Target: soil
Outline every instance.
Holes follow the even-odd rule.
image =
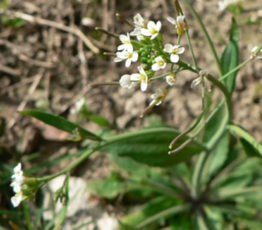
[[[8,11],[0,10],[1,17],[0,38],[0,109],[1,127],[6,124],[0,140],[0,145],[9,154],[4,158],[9,162],[13,162],[38,151],[40,157],[24,164],[29,168],[32,164],[52,159],[65,153],[73,152],[80,147],[78,143],[67,142],[67,134],[28,117],[19,115],[16,111],[32,108],[40,108],[73,120],[79,119],[69,112],[83,96],[93,113],[103,115],[118,131],[127,130],[137,130],[147,124],[148,118],[142,119],[139,116],[150,102],[150,96],[159,85],[152,85],[146,93],[142,93],[139,89],[128,90],[114,86],[109,86],[90,88],[87,84],[118,81],[121,75],[136,71],[135,66],[127,70],[123,63],[115,64],[112,57],[102,55],[103,52],[115,52],[117,41],[105,34],[94,30],[97,26],[118,34],[130,31],[130,27],[114,16],[117,11],[129,20],[137,13],[141,13],[146,19],[162,20],[164,39],[169,42],[177,41],[175,32],[165,18],[169,16],[175,16],[173,2],[168,0],[138,1],[100,0],[102,1],[66,0],[49,1],[43,0],[13,0],[8,7]],[[262,143],[262,60],[257,60],[239,71],[234,98],[234,121],[244,127]],[[180,130],[184,130],[192,119],[199,114],[201,106],[201,94],[200,89],[191,89],[190,84],[197,76],[187,72],[179,73],[175,86],[171,88],[165,101],[148,115],[157,114],[163,121]],[[211,35],[220,57],[229,38],[232,13],[226,11],[222,12],[218,11],[217,1],[196,0],[192,2]],[[240,62],[249,57],[251,48],[262,42],[262,6],[260,0],[250,1],[244,7],[244,12],[236,18],[240,26]],[[216,66],[206,42],[196,22],[184,6],[188,21],[199,66],[208,70],[217,77]],[[86,179],[103,177],[107,176],[111,166],[104,155],[96,154],[75,171],[75,175]],[[98,126],[90,121],[85,120],[80,123],[91,131],[98,131]],[[44,170],[45,174],[55,172],[64,167],[69,160],[57,166]],[[24,14],[25,20],[12,20],[17,12]],[[191,62],[189,51],[182,57]],[[33,20],[28,19],[27,15],[33,16]],[[187,42],[182,38],[182,45]],[[85,38],[94,46],[89,45]],[[255,23],[247,23],[248,20]]]

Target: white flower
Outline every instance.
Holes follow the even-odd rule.
[[[168,85],[173,86],[175,83],[176,77],[175,79],[175,74],[171,74],[167,76],[166,77],[166,81]]]
[[[126,60],[125,65],[127,67],[129,67],[131,64],[131,62],[136,62],[138,59],[138,53],[135,51],[134,51],[132,46],[130,46],[128,47],[121,52],[117,52],[116,55],[117,57],[113,60],[116,62],[120,62],[124,60]]]
[[[142,35],[146,36],[150,36],[151,37],[150,39],[152,40],[157,37],[161,28],[161,23],[160,21],[156,21],[158,22],[156,23],[152,21],[149,21],[147,25],[147,28],[142,28],[141,31]]]
[[[162,103],[166,96],[167,92],[168,91],[164,88],[165,89],[158,89],[156,93],[151,95],[151,99],[152,99],[151,103],[149,105],[150,107],[154,105],[158,106]]]
[[[255,57],[258,57],[259,59],[262,59],[262,56],[258,56],[258,53],[262,53],[262,49],[261,49],[258,51],[258,48],[260,47],[256,46],[251,49],[252,54],[251,54],[251,58],[255,58]],[[259,52],[257,53],[257,51]]]
[[[160,56],[156,57],[154,61],[155,61],[151,68],[152,68],[153,71],[157,71],[161,69],[164,69],[166,67],[166,63],[164,59]]]
[[[144,37],[141,32],[142,27],[143,28],[146,28],[146,23],[145,25],[144,19],[140,14],[136,14],[133,19],[133,22],[135,27],[133,31],[131,32],[130,33],[131,36],[136,36],[139,41],[144,39]]]
[[[23,179],[23,171],[21,169],[22,165],[21,167],[21,163],[17,163],[19,164],[13,169],[13,175],[10,177],[16,181],[22,181]]]
[[[133,22],[136,28],[137,27],[141,28],[145,27],[144,19],[139,13],[137,14],[133,17]]]
[[[145,71],[142,66],[138,66],[139,73],[132,74],[130,79],[135,82],[139,82],[140,84],[141,91],[146,91],[148,83],[148,77]]]
[[[199,72],[199,77],[193,80],[191,84],[191,87],[192,89],[199,85],[203,80],[204,77],[209,74],[208,70],[204,69]]]
[[[84,97],[81,98],[81,99],[76,102],[74,106],[70,109],[70,113],[73,114],[79,113],[85,104],[85,102],[86,102]]]
[[[183,15],[178,15],[176,19],[175,19],[171,17],[167,17],[167,20],[172,24],[176,26],[177,32],[180,36],[181,35],[183,34],[185,29],[186,29],[186,25],[185,16]]]
[[[131,75],[126,74],[122,76],[121,77],[119,81],[120,86],[123,88],[131,89],[135,84],[135,83],[131,81]]]
[[[195,79],[194,79],[191,84],[191,87],[192,89],[199,85],[202,81],[202,79],[203,78],[199,77]]]
[[[136,36],[137,38],[137,40],[141,41],[142,39],[143,41],[144,37],[141,32],[141,29],[143,28],[137,28],[139,27],[135,28],[134,29],[132,32],[130,32],[131,37],[132,36]]]
[[[10,185],[13,189],[13,190],[16,194],[11,198],[11,202],[15,208],[16,207],[20,204],[20,203],[22,200],[22,186],[24,179],[22,168],[22,167],[21,163],[17,163],[19,164],[13,169],[13,175],[11,176],[12,180],[12,183]]]
[[[164,50],[166,52],[170,54],[171,54],[170,57],[170,61],[174,63],[177,63],[179,60],[179,54],[180,54],[184,53],[185,49],[184,47],[180,47],[180,45],[172,45],[168,43],[168,44],[165,45]]]
[[[23,198],[22,193],[23,192],[18,192],[20,193],[16,193],[15,196],[11,197],[11,204],[12,202],[13,207],[17,207],[21,202]]]
[[[128,35],[121,34],[119,37],[119,38],[122,43],[122,44],[117,47],[117,50],[122,50],[127,49],[131,46],[132,46],[129,33],[126,34]]]

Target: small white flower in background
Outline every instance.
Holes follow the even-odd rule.
[[[191,84],[191,87],[192,89],[199,85],[203,80],[204,77],[209,74],[208,70],[204,69],[199,72],[199,77],[193,80]]]
[[[258,56],[258,54],[259,53],[262,53],[262,49],[259,50],[261,51],[258,51],[258,53],[257,53],[256,53],[258,49],[260,47],[256,46],[251,49],[252,55],[251,53],[251,58],[253,58],[257,57],[258,59],[262,59],[262,56]]]
[[[11,202],[14,207],[17,207],[19,205],[23,198],[22,189],[22,187],[24,179],[22,168],[22,167],[21,163],[17,163],[19,164],[14,168],[13,173],[12,177],[11,175],[12,181],[13,182],[9,185],[13,188],[13,190],[16,194],[11,198]]]
[[[138,66],[139,73],[132,74],[130,78],[132,80],[130,81],[139,82],[140,84],[141,91],[146,91],[148,83],[148,77],[145,71],[142,66]]]
[[[146,36],[150,36],[151,37],[150,39],[152,40],[157,37],[161,28],[161,23],[162,22],[158,21],[156,23],[152,21],[149,21],[146,28],[142,28],[141,31],[142,35]]]
[[[130,67],[131,63],[132,62],[136,62],[138,59],[138,53],[135,51],[134,51],[132,46],[129,46],[121,52],[117,52],[116,55],[118,57],[114,58],[115,63],[116,62],[120,62],[124,60],[126,60],[125,65],[126,67]]]
[[[167,17],[167,19],[171,24],[175,25],[178,34],[181,35],[183,34],[185,29],[186,29],[186,25],[185,16],[183,15],[178,15],[176,19],[175,19],[171,17]]]
[[[168,85],[173,86],[175,83],[176,78],[175,74],[171,73],[171,74],[166,76],[166,81]]]
[[[130,89],[136,85],[136,83],[132,82],[131,79],[131,75],[127,74],[126,74],[122,76],[121,77],[119,81],[120,86],[123,88],[125,88]]]
[[[167,92],[168,91],[164,88],[165,89],[158,89],[156,93],[151,95],[151,100],[152,98],[151,104],[150,102],[149,106],[153,106],[154,105],[158,106],[162,103],[166,96]]]
[[[177,63],[179,60],[179,54],[180,54],[184,53],[185,49],[186,48],[179,46],[181,45],[173,45],[168,43],[168,44],[165,45],[164,50],[166,52],[170,54],[170,61],[174,63]]]
[[[84,105],[85,105],[85,101],[86,102],[84,97],[81,98],[81,99],[77,101],[73,107],[71,108],[70,113],[73,114],[79,113]]]
[[[122,43],[122,44],[117,47],[117,50],[122,50],[127,49],[131,46],[132,48],[132,46],[129,33],[126,34],[128,35],[121,34],[119,37],[119,38]]]
[[[166,63],[164,59],[160,56],[159,56],[155,58],[154,63],[151,68],[152,68],[153,71],[157,71],[161,69],[164,69],[166,67]]]
[[[137,28],[141,28],[145,27],[144,19],[139,13],[137,14],[133,17],[133,22],[136,28],[139,27]]]

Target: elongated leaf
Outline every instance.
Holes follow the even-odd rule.
[[[203,174],[203,181],[205,182],[207,181],[216,174],[219,169],[221,169],[225,162],[227,158],[229,147],[229,135],[227,134],[225,134],[218,143],[216,148],[214,150],[209,156],[205,165],[204,171]]]
[[[218,105],[216,109],[211,116],[205,127],[205,128],[204,138],[203,139],[206,144],[208,148],[213,148],[218,142],[222,137],[225,133],[229,121],[229,117],[228,112],[226,107],[225,109],[225,105],[226,104],[222,103]]]
[[[231,133],[240,139],[240,141],[244,148],[247,155],[251,156],[262,157],[262,145],[255,140],[247,131],[240,126],[236,125],[230,125],[229,128]]]
[[[112,139],[108,141],[108,144],[102,147],[102,151],[129,157],[139,162],[153,166],[170,166],[186,160],[192,156],[199,153],[204,150],[204,146],[199,143],[195,141],[190,142],[187,146],[175,154],[168,155],[169,148],[168,147],[173,138],[179,134],[178,131],[171,128],[149,128],[137,132],[129,133],[124,134]],[[180,140],[175,147],[180,146],[188,138],[186,137]]]
[[[36,118],[42,121],[47,124],[55,127],[59,129],[73,134],[76,131],[78,131],[81,137],[90,139],[98,141],[102,140],[100,137],[91,132],[72,122],[67,120],[64,118],[63,117],[37,110],[24,110],[19,112],[24,115],[28,115]]]
[[[230,40],[223,53],[221,59],[221,63],[222,71],[223,75],[227,73],[238,65],[239,61],[239,57],[238,42],[239,38],[238,33],[238,27],[236,22],[233,18],[232,23],[231,32],[230,36]],[[235,71],[222,81],[227,85],[227,86],[230,92],[233,92],[235,87],[235,83],[237,74],[237,71]]]

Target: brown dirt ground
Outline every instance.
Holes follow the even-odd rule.
[[[126,33],[130,28],[114,17],[115,12],[119,12],[132,20],[133,14],[140,13],[146,18],[163,21],[164,38],[168,41],[176,40],[174,31],[170,30],[171,27],[165,19],[169,15],[174,16],[174,8],[171,1],[160,0],[148,1],[113,1],[103,0],[99,1],[67,0],[48,1],[44,0],[12,0],[9,8],[10,12],[20,12],[56,23],[56,26],[45,25],[46,21],[40,23],[36,20],[32,22],[24,22],[23,26],[16,28],[7,26],[1,21],[0,36],[0,116],[6,124],[4,135],[0,136],[0,146],[5,146],[9,154],[7,158],[11,161],[17,160],[21,156],[27,155],[38,151],[44,157],[36,161],[43,161],[68,152],[72,152],[79,148],[78,144],[67,142],[65,133],[44,125],[40,122],[17,114],[18,109],[35,108],[41,103],[48,103],[47,110],[60,115],[74,119],[69,113],[70,109],[80,97],[84,96],[93,112],[104,116],[120,130],[127,129],[138,129],[146,124],[146,120],[138,117],[150,101],[150,94],[155,91],[152,85],[147,93],[143,93],[137,89],[128,91],[114,86],[109,86],[90,89],[88,83],[117,80],[126,70],[123,65],[114,63],[111,58],[93,53],[79,37],[70,32],[66,32],[56,28],[57,24],[72,28],[79,28],[99,50],[104,51],[114,52],[116,41],[104,34],[94,31],[94,27],[98,26],[109,30],[115,33]],[[234,96],[235,104],[234,120],[246,128],[261,142],[262,138],[262,82],[261,78],[262,66],[261,60],[257,60],[240,71]],[[163,121],[181,130],[199,113],[201,102],[200,90],[191,90],[190,83],[196,76],[189,73],[179,74],[175,87],[170,90],[164,103],[152,111],[161,117]],[[229,36],[230,23],[232,14],[228,12],[219,12],[215,1],[197,0],[194,4],[218,48],[218,53],[221,54]],[[246,11],[239,17],[240,29],[240,60],[242,61],[250,55],[250,49],[262,41],[262,24],[245,24],[246,19],[261,20],[261,2],[257,0],[245,6]],[[208,69],[212,74],[217,74],[216,68],[209,49],[197,24],[186,9],[187,16],[199,66]],[[104,156],[96,153],[76,174],[79,176],[85,174],[84,178],[90,178],[106,176],[110,167]],[[93,131],[97,131],[98,126],[85,120],[82,125]],[[47,170],[49,173],[64,167],[66,163]],[[190,61],[190,56],[185,53],[184,58]],[[91,171],[85,172],[86,164]]]

